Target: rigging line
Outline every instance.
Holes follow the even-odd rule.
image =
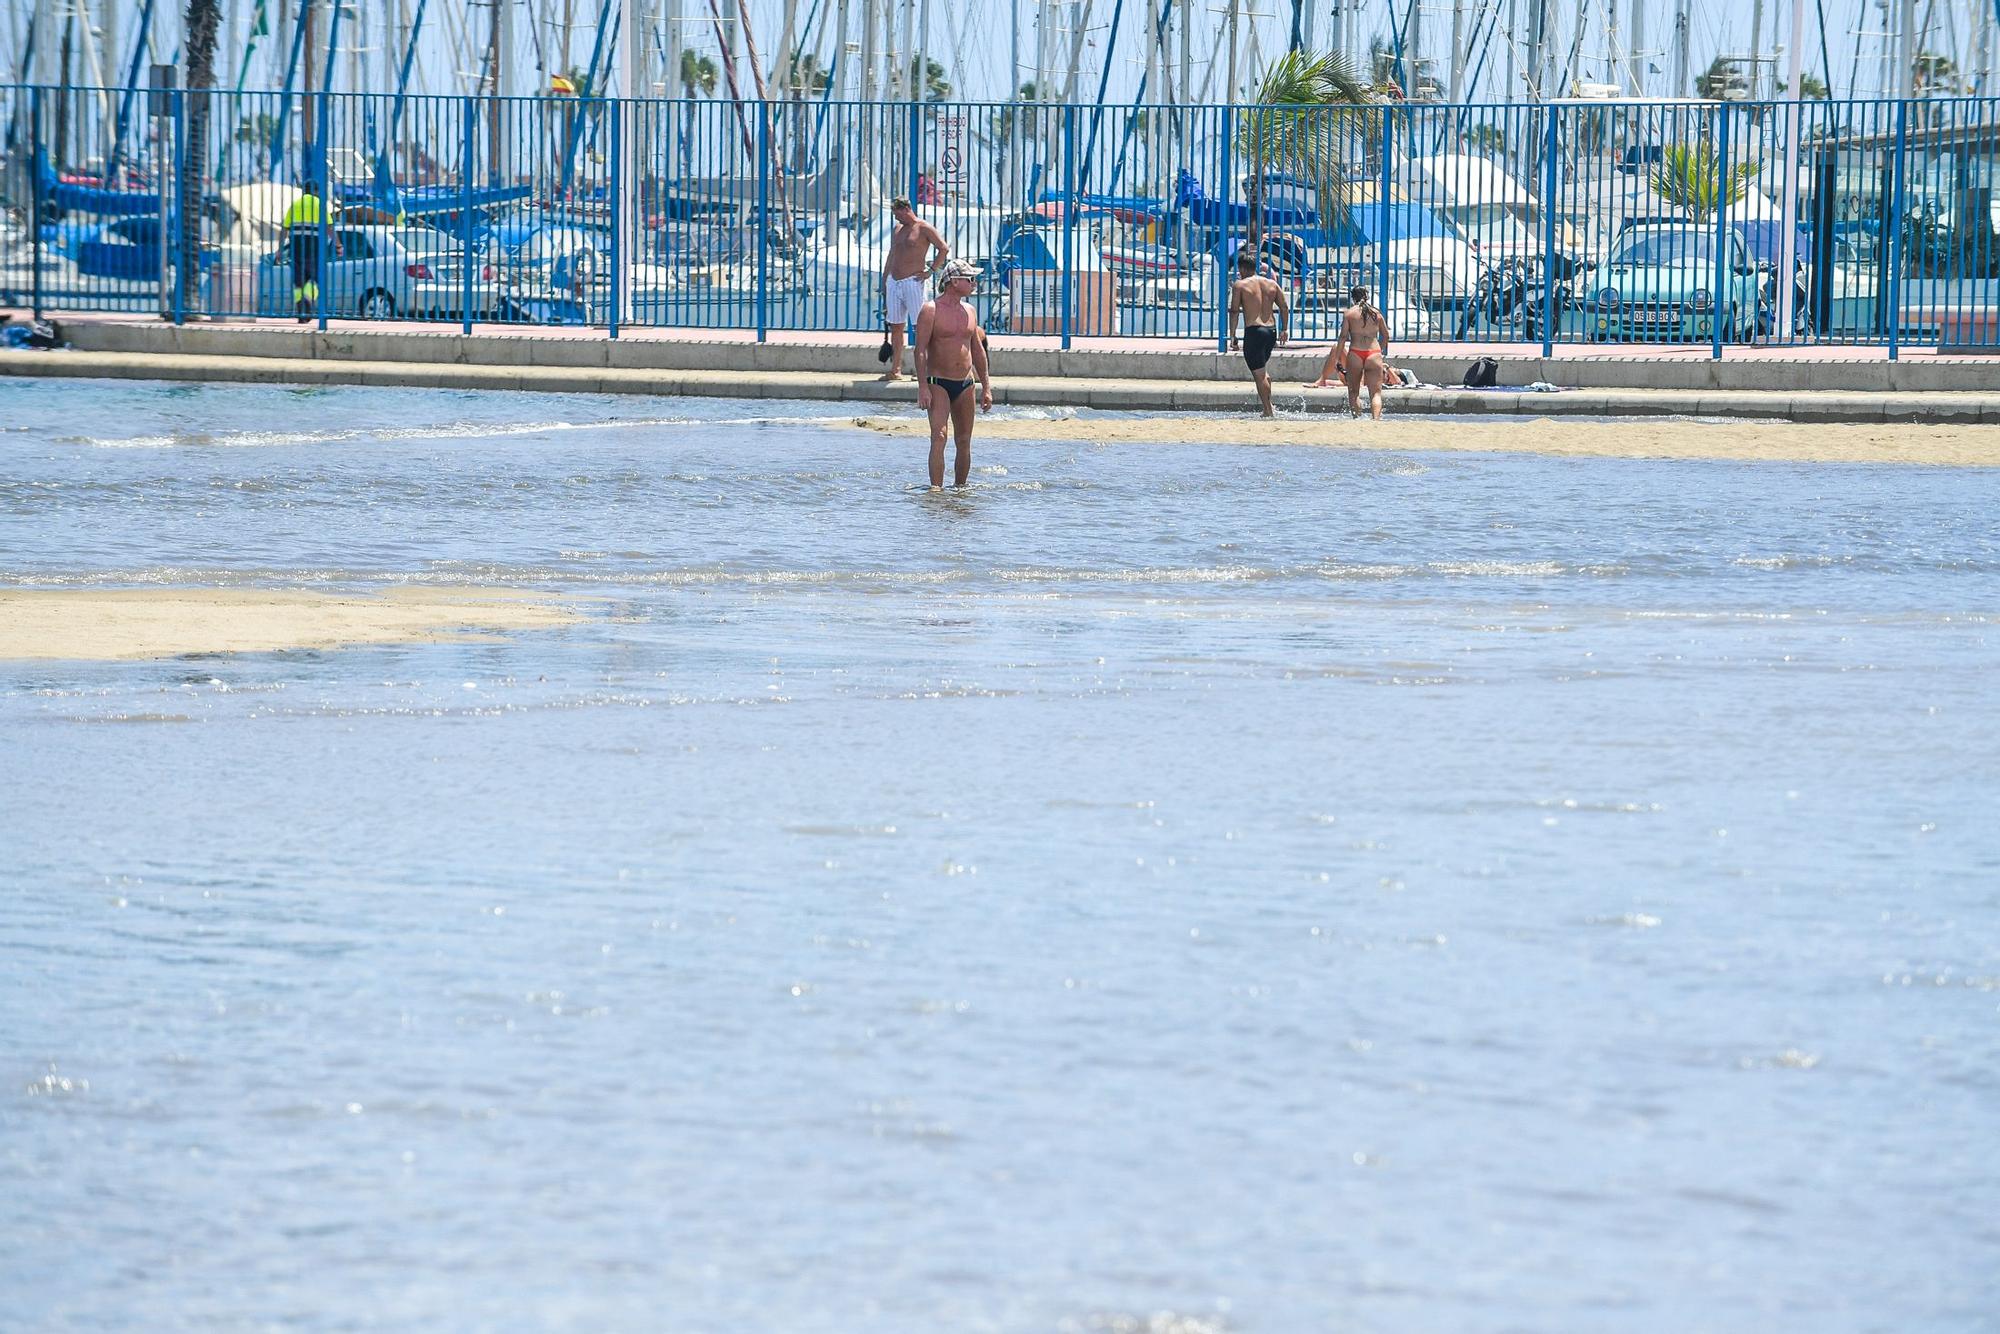
[[[1078,195],[1087,191],[1090,170],[1101,121],[1104,100],[1116,51],[1119,26],[1124,0],[1115,0],[1110,26],[1107,48],[1101,64],[1100,82],[1092,115],[1089,135],[1083,156],[1082,171],[1078,184]],[[1074,209],[1075,202],[1072,198],[1069,205]]]
[[[1492,21],[1485,24],[1485,35],[1479,47],[1479,53],[1470,78],[1466,85],[1469,97],[1476,103],[1476,90],[1490,51],[1492,40],[1498,26],[1498,0],[1492,0],[1490,8],[1482,8],[1481,12],[1475,15],[1474,34],[1476,40],[1481,22],[1489,12],[1492,16]],[[1467,118],[1470,111],[1462,107],[1457,118],[1459,135],[1462,139],[1468,131]]]
[[[721,62],[726,85],[728,89],[742,141],[745,155],[754,159],[755,153],[753,138],[744,109],[734,57],[727,36],[723,18],[717,0],[707,0],[718,45],[722,58]]]
[[[1823,78],[1827,84],[1827,95],[1830,100],[1834,94],[1831,85],[1833,73],[1827,39],[1824,0],[1814,0],[1818,21],[1818,33],[1822,64]]]
[[[1562,87],[1573,87],[1576,81],[1578,61],[1587,30],[1587,13],[1579,6],[1576,18],[1576,26],[1569,55],[1567,59]]]
[[[1119,187],[1129,147],[1135,131],[1147,90],[1147,72],[1142,72],[1131,111],[1128,115],[1108,188],[1109,193],[1115,194]],[[1160,16],[1154,26],[1153,40],[1157,49],[1162,46],[1170,22],[1174,0],[1162,0]]]
[[[1416,18],[1417,0],[1410,0],[1403,24],[1399,29],[1395,22],[1393,0],[1389,0],[1391,4],[1390,16],[1395,68],[1398,82],[1406,98],[1413,96],[1409,74],[1405,61],[1406,37],[1411,23]]]

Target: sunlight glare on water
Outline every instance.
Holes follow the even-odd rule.
[[[498,639],[129,662],[0,661],[0,937],[8,962],[0,1051],[2,1308],[28,1328],[575,1328],[826,1331],[1975,1330],[2000,1304],[2000,1024],[1994,617],[2000,613],[2000,472],[1014,440],[979,446],[968,493],[924,494],[921,442],[854,431],[825,405],[0,380],[0,588],[506,586],[570,602],[580,623]]]

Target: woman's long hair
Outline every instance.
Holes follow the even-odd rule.
[[[1364,314],[1364,318],[1372,320],[1379,330],[1386,330],[1386,323],[1380,311],[1369,302],[1370,290],[1364,286],[1356,286],[1349,291],[1350,305],[1359,307]]]

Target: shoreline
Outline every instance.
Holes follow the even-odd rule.
[[[1327,448],[1527,453],[1580,458],[1662,459],[2000,468],[2000,429],[1954,424],[1804,424],[1791,422],[1670,420],[1602,422],[1559,421],[1550,419],[1445,421],[1396,417],[1393,410],[1383,422],[1358,421],[1344,416],[1321,419],[1166,415],[1141,418],[982,419],[973,438],[975,454],[981,440],[1054,441],[1113,444],[1166,444],[1181,443],[1314,446]],[[923,437],[928,426],[920,417],[860,416],[843,425],[894,437]]]
[[[579,614],[538,594],[498,588],[395,588],[379,594],[332,593],[298,589],[228,588],[198,586],[70,589],[0,588],[0,660],[127,661],[201,655],[337,649],[354,646],[493,641],[509,632],[553,628],[581,621]]]
[[[522,339],[517,364],[340,356],[284,356],[214,351],[199,352],[72,350],[0,353],[0,385],[12,378],[354,386],[523,391],[664,397],[802,400],[887,407],[913,404],[913,391],[905,385],[883,385],[870,373],[828,367],[839,359],[823,357],[812,370],[757,365],[758,357],[744,353],[734,363],[751,369],[690,368],[540,363],[530,355],[543,352]],[[1574,387],[1553,393],[1452,388],[1397,390],[1390,400],[1391,413],[1507,420],[1695,417],[1790,423],[2000,425],[2000,391],[1626,387]],[[1010,375],[1003,361],[994,383],[997,405],[1226,416],[1254,411],[1254,389],[1248,379],[1120,377],[1074,374]],[[1335,390],[1307,391],[1290,381],[1279,382],[1280,408],[1345,420],[1345,395]],[[395,335],[378,335],[385,345],[365,350],[389,354]],[[342,342],[350,352],[364,347],[362,337]]]

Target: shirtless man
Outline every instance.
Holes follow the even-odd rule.
[[[963,259],[945,264],[936,301],[923,305],[918,317],[914,347],[919,407],[927,412],[930,430],[928,469],[931,488],[942,489],[947,428],[955,438],[954,481],[960,488],[967,484],[971,462],[970,446],[975,423],[973,385],[978,387],[977,403],[981,410],[991,410],[993,398],[984,336],[970,307],[964,303],[976,286],[976,269]]]
[[[945,265],[950,251],[938,231],[917,216],[908,200],[899,196],[890,202],[896,225],[890,240],[881,279],[886,315],[885,339],[877,358],[890,366],[881,379],[885,382],[900,381],[905,333],[926,303],[926,279]],[[933,248],[936,252],[934,260],[928,256]]]
[[[1388,337],[1385,318],[1371,303],[1369,289],[1358,286],[1350,290],[1350,307],[1344,312],[1340,332],[1323,365],[1319,379],[1307,388],[1329,387],[1337,373],[1348,389],[1350,414],[1361,415],[1360,393],[1365,384],[1370,397],[1370,414],[1376,421],[1383,417],[1382,389],[1386,380]]]
[[[1232,283],[1229,310],[1230,346],[1236,349],[1239,316],[1244,325],[1240,347],[1255,384],[1263,417],[1274,416],[1271,381],[1266,367],[1273,349],[1286,343],[1289,319],[1289,301],[1281,285],[1270,279],[1257,275],[1254,255],[1247,248],[1239,250],[1237,261],[1238,279]]]

